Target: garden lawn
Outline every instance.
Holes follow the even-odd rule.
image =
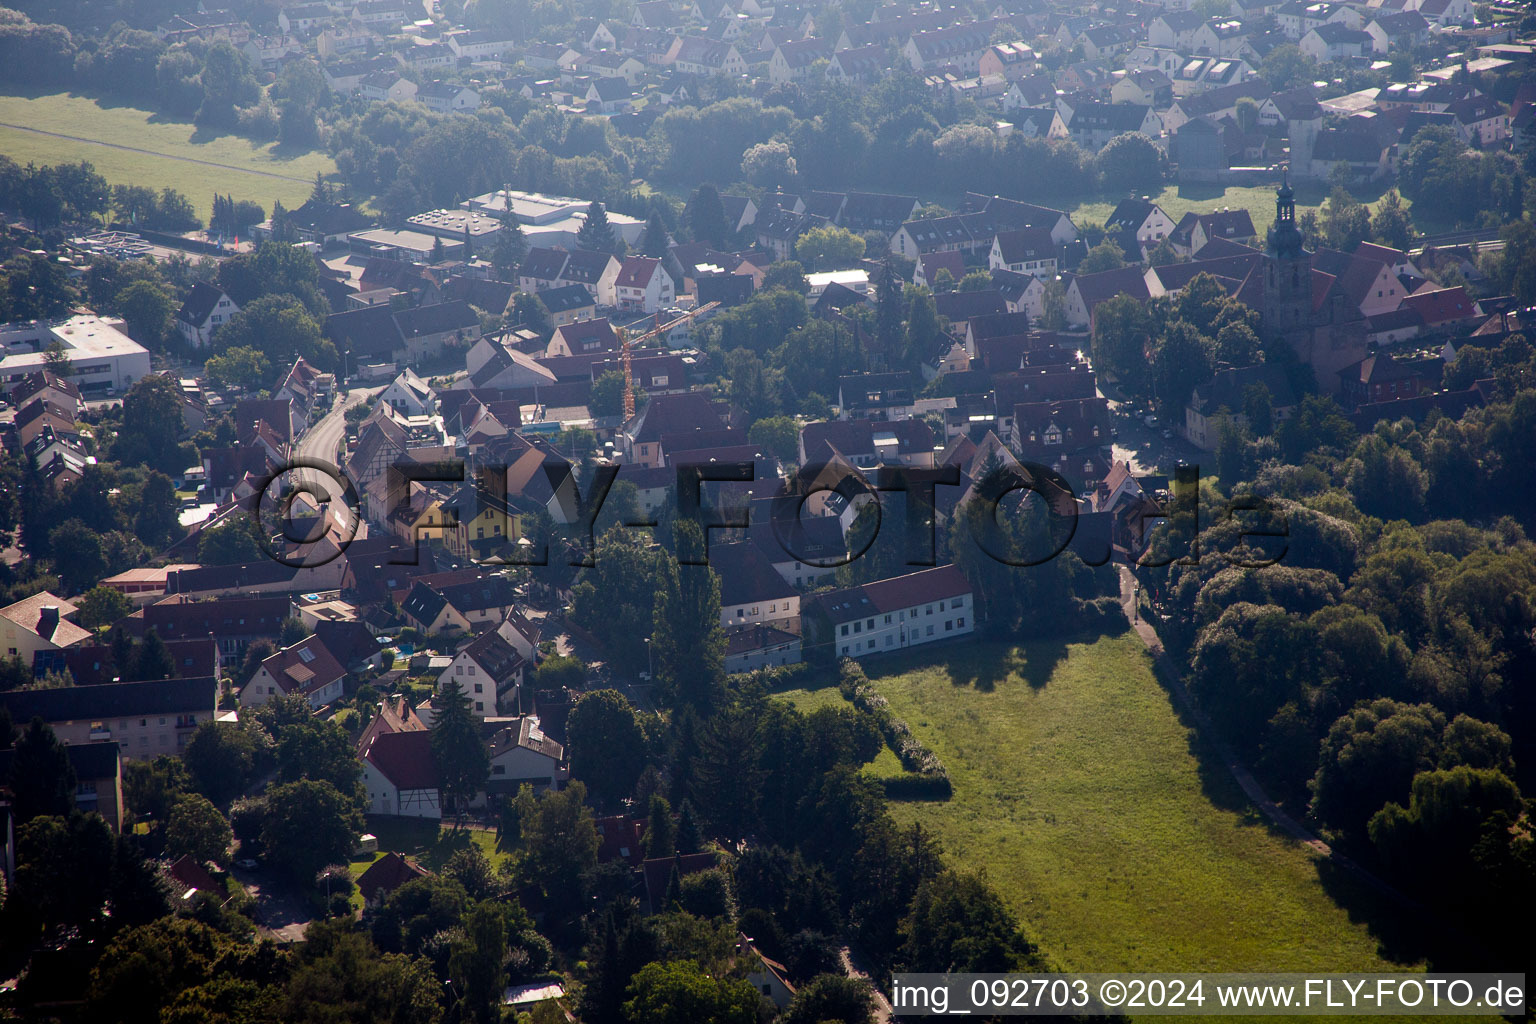
[[[454,830],[451,824],[422,819],[369,816],[364,829],[378,838],[378,852],[363,854],[351,859],[350,872],[354,878],[359,876],[375,861],[388,852],[397,852],[407,856],[431,871],[439,871],[454,853],[472,844],[479,847],[494,868],[500,868],[509,856],[496,850],[494,832],[473,828]]]
[[[287,154],[273,143],[259,144],[234,135],[212,136],[192,124],[132,106],[103,105],[88,97],[63,92],[34,95],[0,95],[0,152],[19,163],[54,164],[88,160],[110,183],[172,188],[185,194],[205,221],[210,213],[213,191],[260,203],[269,213],[275,199],[292,209],[308,199],[316,173],[333,174],[335,163],[323,153]]]
[[[1326,893],[1310,850],[1275,834],[1241,804],[1223,771],[1212,783],[1219,806],[1206,794],[1188,736],[1135,636],[1128,634],[1087,643],[1012,645],[985,641],[864,667],[877,688],[948,768],[955,790],[949,802],[893,802],[892,811],[901,823],[920,822],[937,833],[953,866],[984,871],[1049,957],[1063,968],[1090,971],[1400,971],[1418,966],[1383,960],[1376,939]]]

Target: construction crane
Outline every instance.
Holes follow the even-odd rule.
[[[622,370],[624,381],[624,414],[626,421],[635,415],[635,403],[633,389],[632,358],[632,345],[639,346],[654,338],[665,334],[679,325],[718,307],[719,302],[709,302],[685,313],[664,325],[655,323],[659,320],[659,310],[656,316],[651,330],[631,340],[627,330],[620,328]]]

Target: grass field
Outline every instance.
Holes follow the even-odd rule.
[[[1310,850],[1274,834],[1249,812],[1224,773],[1204,780],[1189,738],[1134,635],[1087,643],[1014,648],[993,642],[950,648],[928,661],[867,665],[866,672],[917,736],[944,760],[955,786],[949,802],[894,803],[893,812],[901,822],[920,821],[939,835],[952,864],[983,869],[1048,955],[1064,968],[1081,970],[1376,971],[1413,969],[1414,958],[1387,959],[1376,935],[1333,900]]]
[[[349,866],[350,872],[355,879],[387,852],[397,852],[408,856],[429,870],[438,871],[454,853],[472,844],[479,847],[494,868],[499,868],[509,856],[496,850],[494,833],[478,829],[453,829],[451,825],[429,820],[383,817],[369,817],[366,828],[378,838],[378,851],[353,857]]]
[[[1189,185],[1169,185],[1150,197],[1176,222],[1187,212],[1207,213],[1224,207],[1248,210],[1261,238],[1275,218],[1275,189],[1274,185],[1222,188],[1216,185]],[[1119,198],[1106,198],[1080,204],[1069,212],[1077,225],[1103,224],[1115,207]],[[1296,185],[1296,201],[1299,210],[1320,207],[1327,197],[1330,188],[1324,184],[1310,182]],[[1374,209],[1385,190],[1356,187],[1351,190],[1355,197]],[[1403,201],[1405,207],[1412,206],[1406,197]],[[1419,225],[1421,230],[1427,230],[1426,225]]]
[[[333,173],[336,166],[324,153],[285,154],[273,144],[258,144],[236,136],[209,136],[190,123],[131,106],[103,105],[91,98],[67,93],[0,95],[0,152],[20,163],[53,164],[87,160],[111,183],[169,187],[185,193],[203,219],[209,216],[213,190],[258,202],[269,211],[275,199],[292,209],[308,197],[316,172]]]

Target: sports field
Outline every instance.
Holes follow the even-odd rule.
[[[188,122],[171,120],[150,110],[118,105],[104,106],[89,97],[66,93],[32,95],[0,95],[0,152],[20,163],[54,164],[87,160],[111,183],[173,188],[185,194],[204,220],[209,216],[214,191],[257,202],[269,211],[275,199],[292,209],[308,198],[316,172],[333,173],[336,166],[324,153],[286,154],[273,143],[260,144],[232,135],[211,136]]]

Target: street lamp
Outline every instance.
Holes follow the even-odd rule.
[[[654,682],[654,649],[651,636],[643,639],[646,646],[648,658],[648,665],[647,682]]]

